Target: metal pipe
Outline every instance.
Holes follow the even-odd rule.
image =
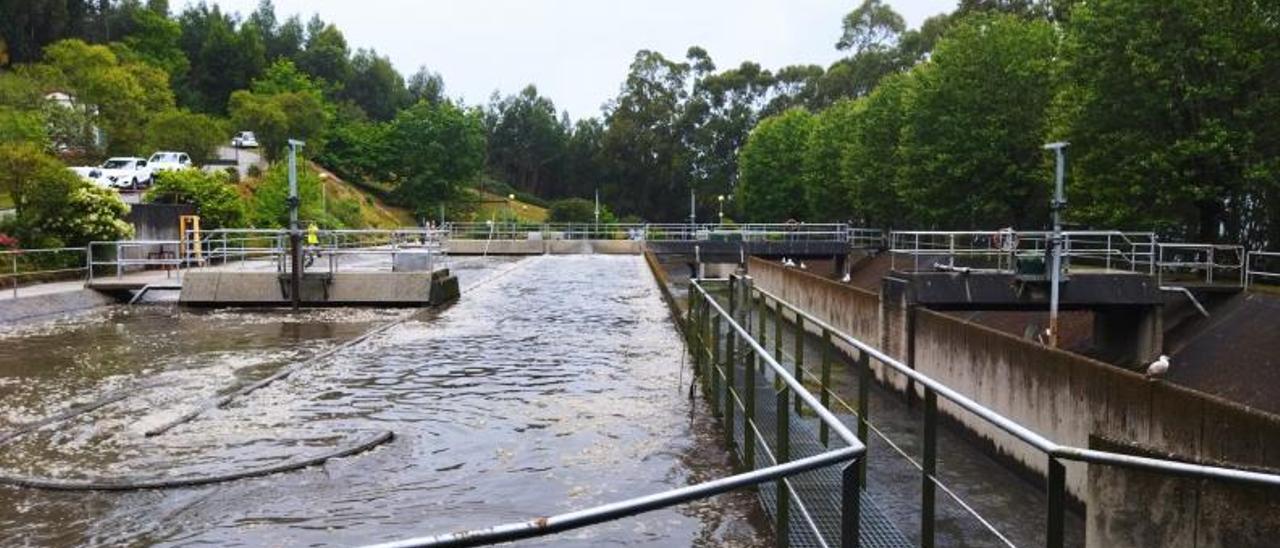
[[[375,548],[449,547],[477,546],[537,537],[602,523],[717,495],[843,462],[856,460],[863,453],[860,448],[846,447],[817,455],[698,484],[599,506],[592,508],[481,529],[415,538],[374,545]]]

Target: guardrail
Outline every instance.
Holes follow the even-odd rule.
[[[1018,231],[1004,229],[993,231],[895,231],[890,233],[888,242],[893,269],[909,268],[913,271],[934,269],[936,265],[1013,272],[1019,258],[1047,257],[1053,233],[1045,231]],[[1156,273],[1158,245],[1156,235],[1150,232],[1096,231],[1064,231],[1062,247],[1064,264],[1115,271]],[[905,263],[897,259],[900,254],[911,259]]]
[[[58,248],[0,250],[0,274],[0,287],[7,285],[11,287],[11,296],[16,299],[23,280],[55,281],[68,278],[70,274],[77,273],[72,279],[80,279],[89,267],[86,257],[87,247],[64,247]]]
[[[734,301],[727,310],[712,298],[702,282],[694,280],[691,286],[689,312],[682,326],[696,366],[704,377],[704,387],[714,384],[715,404],[731,417],[735,409],[743,410],[748,432],[767,449],[762,456],[772,463],[761,468],[754,468],[754,451],[746,462],[749,470],[729,477],[574,512],[474,530],[422,537],[376,545],[380,547],[451,546],[476,546],[544,536],[614,520],[713,496],[742,488],[775,482],[780,501],[794,501],[801,516],[809,515],[788,478],[808,471],[844,464],[841,473],[841,547],[857,546],[860,512],[858,463],[866,448],[851,431],[754,339],[743,323],[750,325],[750,309]],[[779,412],[779,440],[774,451],[768,451],[768,444],[751,415],[754,409],[754,390],[748,389],[740,393],[734,387],[734,372],[754,372],[758,366],[773,375]],[[808,457],[791,460],[788,455],[789,435],[782,418],[793,404],[810,409],[827,431],[845,444]],[[789,510],[781,510],[775,528],[779,539],[786,539]],[[809,518],[804,522],[816,530],[813,520]],[[755,375],[747,374],[744,378],[754,381]],[[744,447],[755,447],[753,443],[744,443]]]
[[[1248,254],[1243,246],[1214,244],[1172,243],[1160,243],[1159,248],[1159,256],[1157,278],[1160,285],[1186,283],[1222,284],[1242,287],[1246,285],[1247,271],[1246,264]]]
[[[835,398],[836,405],[858,417],[858,437],[866,445],[868,430],[874,431],[900,454],[907,454],[875,429],[870,419],[867,394],[875,375],[871,368],[872,359],[882,365],[885,372],[900,375],[912,381],[922,391],[924,420],[920,462],[910,461],[921,473],[923,489],[922,494],[921,545],[934,546],[934,524],[937,490],[942,490],[1004,542],[1012,544],[937,477],[937,450],[938,398],[950,401],[955,407],[1008,434],[1042,453],[1046,459],[1045,487],[1048,498],[1046,513],[1046,545],[1052,547],[1063,547],[1067,497],[1065,460],[1140,470],[1166,475],[1236,482],[1280,488],[1280,475],[1219,466],[1210,466],[1082,448],[1057,443],[990,409],[934,379],[885,354],[874,347],[845,333],[767,291],[748,285],[751,305],[761,310],[760,332],[764,333],[763,312],[771,308],[776,318],[784,318],[784,312],[793,315],[797,341],[805,337],[804,324],[816,327],[823,342],[823,362],[818,376],[804,367],[800,345],[793,359],[795,377],[818,386],[822,407],[826,407]],[[834,342],[843,343],[855,350],[859,394],[856,408],[847,404],[832,389],[828,352],[837,352]],[[781,321],[775,321],[775,362],[783,362]]]
[[[443,227],[453,239],[515,240],[543,239],[548,240],[583,240],[702,241],[726,240],[739,241],[848,241],[852,234],[846,225],[836,223],[820,224],[793,223],[749,224],[689,224],[667,223],[631,224],[622,223],[602,224],[547,223],[543,224],[488,222],[446,223]],[[881,232],[863,229],[867,232],[855,233],[868,240]]]
[[[1262,278],[1264,283],[1271,282],[1271,284],[1280,283],[1280,252],[1252,251],[1247,254],[1244,283],[1246,289],[1255,284],[1259,283],[1257,278]]]

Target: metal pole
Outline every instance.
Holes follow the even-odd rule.
[[[696,231],[696,207],[695,192],[691,187],[690,192],[690,230]]]
[[[858,463],[851,463],[842,468],[842,480],[841,497],[842,501],[841,514],[841,548],[851,548],[860,545],[859,539],[860,521],[860,486],[859,471],[861,463],[865,463],[867,457],[864,455],[858,459]]]
[[[296,156],[297,149],[304,144],[300,141],[289,139],[288,144],[289,148],[288,173],[289,195],[287,199],[290,215],[290,224],[289,235],[292,261],[290,298],[293,310],[299,310],[301,299],[301,285],[303,264],[301,240],[301,235],[299,227],[299,213],[300,199],[298,194]]]
[[[1047,482],[1047,530],[1046,545],[1051,548],[1060,548],[1064,546],[1065,514],[1066,507],[1065,468],[1063,463],[1054,457],[1049,457],[1048,461]]]
[[[936,393],[930,387],[925,387],[924,402],[924,416],[922,470],[922,493],[921,544],[924,548],[932,548],[935,544],[935,526],[936,486],[934,482],[934,477],[936,473],[937,433],[937,400]]]
[[[12,259],[13,287],[13,297],[16,301],[18,297],[18,253],[15,252],[11,254]]]
[[[1069,144],[1065,142],[1058,142],[1044,145],[1044,149],[1055,151],[1055,192],[1051,207],[1053,218],[1053,227],[1051,255],[1052,256],[1049,335],[1049,346],[1057,348],[1058,334],[1059,299],[1061,278],[1062,212],[1066,206],[1066,202],[1064,194],[1066,156],[1065,149]]]
[[[790,460],[789,389],[785,384],[776,394],[777,430],[777,454],[776,463],[781,464]],[[789,510],[790,502],[785,478],[779,478],[776,482],[776,494],[777,518],[775,530],[777,547],[784,548],[789,547]]]
[[[822,333],[821,371],[820,376],[820,396],[821,402],[824,408],[830,409],[829,401],[830,396],[832,340],[830,331],[824,327]],[[825,447],[829,447],[829,425],[824,421],[820,421],[819,430],[819,435],[820,443]]]

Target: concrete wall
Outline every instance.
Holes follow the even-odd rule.
[[[116,303],[114,299],[109,296],[90,289],[79,289],[68,291],[0,300],[0,324],[34,319],[90,309]]]
[[[179,217],[183,215],[190,215],[195,214],[195,207],[190,205],[154,204],[132,204],[126,219],[135,227],[135,240],[178,240],[180,236]]]
[[[424,306],[431,304],[432,272],[352,272],[335,274],[328,288],[328,300],[325,299],[324,288],[320,280],[309,278],[304,280],[301,294],[303,302],[309,304],[333,305]],[[272,272],[209,271],[188,273],[184,279],[180,300],[182,304],[197,306],[241,305],[245,306],[284,305],[289,304],[287,294],[283,291],[279,274]]]
[[[1280,470],[1280,418],[1162,381],[1149,381],[1141,375],[1081,356],[1057,350],[934,311],[915,310],[914,368],[1056,442],[1081,447],[1096,445],[1098,440],[1117,440],[1139,452],[1183,460]],[[1274,489],[1270,491],[1222,483],[1140,477],[1147,474],[1067,462],[1067,487],[1070,494],[1087,505],[1089,546],[1222,545],[1255,545],[1256,541],[1280,539],[1280,518]],[[862,292],[792,269],[753,260],[750,271],[757,285],[809,310],[814,315],[865,340],[879,340],[889,323],[882,323],[878,334],[864,324],[879,311]],[[1043,473],[1048,459],[1043,454],[941,399],[940,409],[1005,456],[1031,470]],[[1189,526],[1195,535],[1186,537]]]

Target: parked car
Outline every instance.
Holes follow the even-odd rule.
[[[239,148],[257,148],[259,145],[254,132],[248,131],[241,131],[234,136],[231,141],[232,147]]]
[[[147,160],[135,157],[114,157],[105,161],[96,172],[96,178],[101,184],[119,189],[138,189],[150,185],[153,179],[152,170]]]
[[[160,151],[153,154],[147,161],[149,166],[153,172],[170,171],[193,168],[193,165],[189,155],[183,152],[164,151]]]
[[[89,181],[100,186],[121,189],[139,189],[150,185],[153,180],[152,170],[145,159],[136,157],[113,157],[105,161],[102,165],[95,167],[72,167],[72,171]]]

